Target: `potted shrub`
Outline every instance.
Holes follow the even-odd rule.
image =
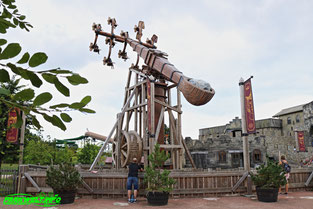
[[[47,175],[46,182],[53,190],[55,194],[58,194],[61,199],[61,204],[65,204],[72,203],[74,202],[77,189],[81,182],[81,178],[79,173],[72,164],[68,163],[64,164],[61,164],[55,167],[54,166],[50,166],[50,167],[47,171]]]
[[[156,143],[153,153],[150,154],[148,158],[150,163],[150,164],[145,170],[144,181],[148,186],[147,190],[148,192],[146,196],[147,196],[148,203],[151,205],[166,205],[168,202],[169,194],[173,189],[172,185],[176,183],[176,182],[173,178],[169,177],[170,171],[168,170],[162,169],[164,163],[169,157],[170,156],[165,154],[164,150],[160,151],[160,145]]]
[[[252,174],[252,180],[256,187],[256,191],[257,195],[259,201],[266,202],[276,202],[277,200],[279,187],[284,185],[287,183],[286,179],[284,175],[285,173],[283,169],[278,163],[271,160],[267,159],[267,163],[266,165],[262,165],[257,168],[257,172],[256,174]]]

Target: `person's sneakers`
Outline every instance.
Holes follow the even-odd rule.
[[[134,202],[130,199],[128,199],[128,203],[132,203]]]
[[[138,201],[135,199],[134,198],[133,203],[136,203]]]
[[[288,195],[288,193],[286,192],[283,194]]]

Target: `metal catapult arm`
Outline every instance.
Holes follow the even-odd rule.
[[[204,87],[203,85],[199,84],[199,80],[194,79],[187,77],[181,72],[172,64],[167,60],[167,54],[156,49],[153,42],[156,42],[157,38],[156,36],[149,41],[149,43],[143,43],[140,41],[142,34],[141,32],[144,27],[144,23],[140,20],[138,28],[136,25],[135,32],[137,29],[137,37],[136,37],[139,41],[129,38],[127,33],[122,32],[121,36],[110,33],[105,32],[101,30],[101,26],[95,29],[96,36],[95,41],[90,47],[91,50],[96,48],[97,52],[99,52],[98,46],[96,45],[97,39],[99,35],[104,36],[112,40],[123,43],[128,43],[139,56],[144,59],[144,63],[148,66],[148,70],[141,71],[142,73],[155,75],[156,73],[161,75],[167,80],[172,82],[176,84],[178,88],[183,94],[187,101],[192,104],[197,106],[206,104],[211,100],[215,93],[214,89],[209,86],[208,84]],[[125,51],[126,46],[125,45],[123,52],[119,52],[124,60],[128,58]],[[122,53],[124,56],[123,58]]]

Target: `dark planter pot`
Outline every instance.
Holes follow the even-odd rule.
[[[75,199],[76,191],[56,191],[53,193],[57,194],[58,194],[58,195],[61,199],[60,205],[61,204],[69,204],[73,203]]]
[[[280,189],[276,188],[269,188],[263,189],[265,188],[256,187],[256,191],[258,200],[264,202],[277,202],[278,194],[278,190]]]
[[[167,205],[168,203],[169,193],[165,192],[148,192],[147,195],[148,204],[150,205],[157,206]]]

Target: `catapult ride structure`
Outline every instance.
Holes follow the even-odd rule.
[[[135,157],[140,161],[143,157],[145,166],[149,165],[148,156],[154,149],[156,143],[160,144],[160,147],[171,154],[171,160],[173,169],[182,169],[183,165],[184,154],[186,153],[193,167],[195,166],[182,136],[182,117],[181,92],[188,102],[196,106],[203,105],[210,101],[215,92],[208,83],[187,77],[172,64],[168,61],[167,54],[161,51],[156,49],[155,43],[157,42],[158,37],[154,35],[144,43],[141,41],[142,35],[142,31],[145,27],[142,21],[134,28],[137,40],[133,40],[128,36],[128,32],[121,32],[119,36],[113,32],[117,25],[115,18],[109,18],[108,23],[111,27],[111,32],[104,32],[100,24],[93,24],[92,28],[95,33],[95,38],[94,42],[90,44],[90,50],[99,53],[100,50],[97,44],[99,36],[106,36],[105,43],[109,45],[109,53],[107,57],[104,57],[103,64],[113,68],[113,63],[111,57],[112,49],[117,41],[124,44],[123,50],[119,50],[118,57],[127,60],[128,58],[126,50],[128,44],[137,54],[137,61],[129,68],[125,91],[125,96],[123,106],[121,112],[117,114],[117,119],[111,131],[107,137],[102,136],[88,131],[86,135],[105,141],[89,170],[93,170],[102,153],[105,149],[108,143],[112,143],[112,151],[114,167],[117,169],[125,167]],[[165,128],[164,121],[168,116],[169,128],[169,134],[165,134]],[[140,68],[138,64],[141,57],[145,63]],[[172,95],[176,95],[174,99]]]

